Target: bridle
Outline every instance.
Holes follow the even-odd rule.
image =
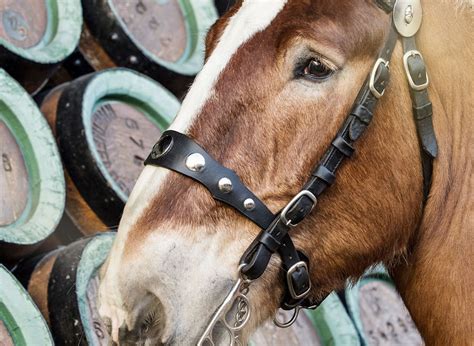
[[[279,327],[288,327],[295,321],[301,308],[316,308],[321,301],[312,301],[308,298],[311,288],[308,258],[294,247],[290,232],[309,215],[317,203],[318,197],[335,182],[336,172],[346,158],[351,157],[354,151],[354,145],[371,122],[376,104],[383,95],[389,82],[389,63],[399,36],[402,40],[404,53],[403,62],[412,100],[413,112],[420,144],[424,182],[423,186],[424,200],[426,201],[430,189],[433,162],[438,150],[432,122],[432,107],[427,90],[429,82],[425,64],[421,53],[417,50],[415,37],[421,25],[422,11],[420,0],[375,0],[378,6],[392,16],[389,34],[384,46],[357,96],[349,114],[331,144],[299,193],[278,214],[273,214],[260,199],[245,186],[235,172],[221,165],[189,137],[176,131],[165,131],[147,159],[144,165],[154,165],[172,170],[195,180],[207,188],[214,198],[232,207],[259,226],[262,230],[240,258],[239,278],[224,301],[215,313],[197,345],[214,344],[213,331],[217,324],[222,324],[231,337],[231,344],[240,344],[239,331],[243,329],[250,316],[250,306],[247,295],[251,282],[259,278],[265,271],[273,254],[279,253],[284,274],[285,292],[281,305],[282,310],[295,310],[293,317],[287,322],[274,321]]]

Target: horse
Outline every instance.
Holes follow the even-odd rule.
[[[311,298],[317,300],[359,278],[368,267],[381,262],[386,266],[426,343],[436,345],[472,343],[472,258],[472,129],[472,85],[474,48],[472,44],[472,1],[427,1],[423,3],[423,22],[416,39],[429,71],[429,91],[434,111],[433,120],[439,151],[433,164],[432,183],[428,198],[424,203],[421,155],[402,58],[403,54],[400,42],[396,45],[390,65],[391,82],[376,108],[373,121],[356,146],[357,151],[339,170],[336,183],[320,198],[314,212],[290,234],[296,246],[310,261]],[[391,18],[371,0],[240,0],[210,28],[206,38],[206,59],[170,128],[190,137],[218,161],[236,172],[243,182],[276,214],[299,190],[342,124],[387,37]],[[237,279],[240,258],[260,230],[235,210],[213,199],[205,188],[191,179],[170,170],[149,165],[144,168],[127,202],[112,250],[100,272],[99,311],[115,342],[176,345],[195,344],[212,315]],[[279,256],[273,256],[268,269],[252,286],[248,296],[252,314],[241,334],[244,342],[258,326],[276,313],[284,293],[281,282]]]

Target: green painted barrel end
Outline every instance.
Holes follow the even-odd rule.
[[[0,121],[6,125],[16,141],[23,157],[28,177],[28,195],[26,206],[21,214],[12,223],[0,225],[0,243],[23,245],[33,245],[43,240],[53,232],[61,219],[65,205],[65,185],[62,165],[53,135],[46,121],[34,102],[23,88],[4,71],[0,69]],[[8,149],[2,147],[2,151]],[[6,154],[2,153],[4,159]]]
[[[115,233],[109,232],[96,235],[87,245],[82,254],[82,257],[76,272],[76,292],[82,324],[92,328],[84,328],[85,335],[89,344],[96,344],[98,341],[97,330],[91,327],[97,328],[98,320],[97,322],[98,317],[91,311],[89,299],[87,293],[92,281],[100,268],[105,261],[115,238]]]
[[[360,345],[359,337],[355,328],[341,301],[335,292],[332,292],[321,304],[319,307],[314,310],[305,310],[306,313],[312,321],[320,336],[322,345]]]
[[[356,284],[348,284],[345,291],[345,298],[349,314],[361,338],[364,345],[390,344],[391,343],[411,345],[422,345],[423,341],[402,299],[398,293],[394,283],[384,266],[378,265],[368,270]]]
[[[47,24],[46,29],[40,41],[32,47],[28,48],[19,47],[5,39],[0,38],[0,46],[4,46],[7,50],[24,59],[39,64],[53,64],[61,62],[75,50],[78,44],[82,28],[82,13],[81,0],[69,0],[65,1],[59,0],[46,0],[47,14]]]
[[[26,291],[10,272],[4,266],[0,265],[0,320],[6,328],[10,338],[15,346],[46,345],[53,345],[52,337],[45,321],[29,295]]]

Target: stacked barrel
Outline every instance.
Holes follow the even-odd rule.
[[[366,345],[423,345],[423,341],[409,313],[388,274],[382,265],[368,271],[355,285],[349,285],[344,294],[348,311],[361,338]]]
[[[180,100],[204,63],[204,36],[214,21],[234,4],[234,0],[0,0],[0,345],[109,345],[110,339],[97,311],[98,273],[110,249],[126,201],[142,169],[144,160],[158,137],[170,125],[180,106]],[[332,293],[317,310],[302,314],[293,328],[281,330],[268,323],[252,337],[251,345],[319,345],[372,343],[378,336],[374,323],[383,327],[379,314],[371,313],[369,301],[389,298],[384,310],[393,311],[403,306],[390,283],[375,292],[373,279],[363,281],[344,295]],[[419,337],[404,311],[390,319],[401,317],[409,330],[410,341]]]

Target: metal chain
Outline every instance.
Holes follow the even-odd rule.
[[[197,346],[204,346],[204,344],[214,345],[212,334],[216,324],[220,323],[227,331],[231,339],[229,344],[232,346],[243,346],[241,339],[241,331],[248,322],[249,320],[251,311],[248,298],[249,288],[251,281],[246,279],[241,276],[234,285],[224,301],[212,317],[207,327],[198,342]],[[235,305],[236,311],[231,318],[232,321],[227,321],[226,316]]]
[[[234,317],[235,320],[234,324],[234,328],[241,326],[249,312],[249,307],[247,301],[246,301],[240,297],[238,297],[237,310]],[[241,287],[240,289],[240,293],[247,298],[248,297],[246,297],[249,291],[249,286],[250,282],[244,282]]]

